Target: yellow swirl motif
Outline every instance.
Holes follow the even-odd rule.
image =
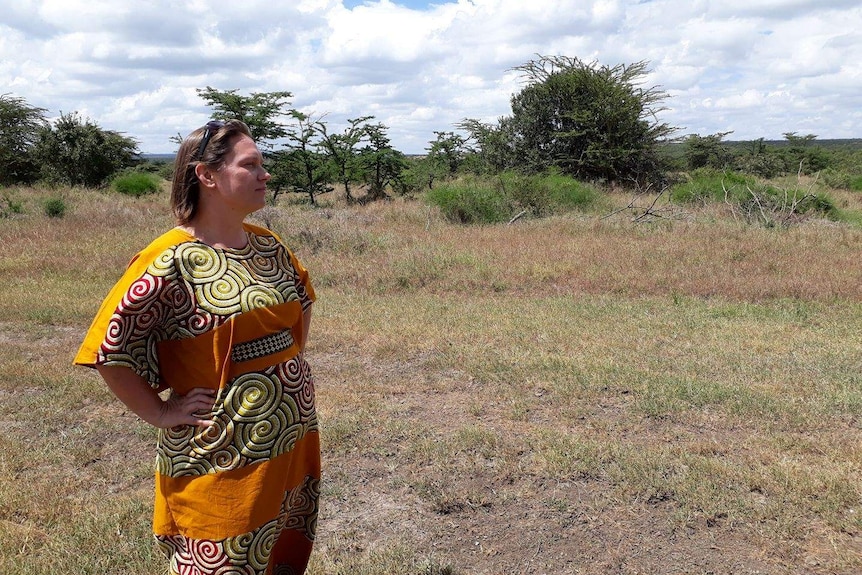
[[[241,294],[240,308],[244,312],[252,310],[276,305],[282,302],[282,296],[278,291],[270,289],[264,286],[256,285],[244,290]]]
[[[198,283],[195,287],[195,291],[198,301],[198,305],[201,309],[224,316],[232,315],[241,311],[242,291],[250,284],[249,279],[240,265],[229,259],[222,274],[210,277],[208,281]]]
[[[148,273],[156,277],[162,277],[167,280],[171,280],[177,278],[177,271],[174,262],[176,248],[171,248],[158,255],[148,267]]]
[[[281,387],[280,382],[271,379],[264,374],[250,373],[237,378],[232,385],[225,398],[224,407],[226,415],[233,421],[244,423],[252,423],[270,416],[279,406],[281,399]]]
[[[179,273],[188,281],[193,284],[199,284],[211,282],[215,278],[221,277],[227,269],[228,261],[224,254],[204,244],[195,242],[187,242],[177,247],[175,258]]]

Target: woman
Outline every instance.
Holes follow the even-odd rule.
[[[170,556],[171,574],[262,573],[304,573],[315,535],[319,493],[320,461],[313,379],[303,356],[315,296],[305,268],[271,231],[243,222],[248,215],[264,206],[268,172],[246,125],[238,121],[212,122],[188,135],[177,154],[170,204],[179,224],[136,255],[99,310],[75,359],[75,363],[96,368],[114,394],[140,418],[158,428],[154,531],[159,546]]]

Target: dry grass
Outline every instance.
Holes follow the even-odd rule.
[[[862,265],[859,228],[815,222],[780,231],[744,226],[708,209],[648,226],[591,214],[491,227],[453,227],[420,203],[391,202],[357,208],[284,206],[265,215],[311,270],[319,296],[308,354],[316,373],[323,432],[325,499],[310,573],[435,575],[477,573],[856,573],[862,570]],[[0,571],[12,575],[57,573],[162,573],[165,563],[150,549],[149,532],[153,433],[117,405],[93,374],[68,365],[95,308],[134,251],[170,224],[164,197],[136,200],[88,191],[66,191],[71,214],[51,221],[37,213],[1,222],[0,399],[6,433],[0,441]],[[45,191],[20,190],[34,204]]]

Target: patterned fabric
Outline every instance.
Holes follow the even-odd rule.
[[[232,352],[232,360],[236,362],[246,361],[274,353],[278,351],[286,349],[292,346],[294,342],[291,334],[289,330],[288,330],[245,343],[237,345]]]
[[[198,386],[217,390],[212,427],[180,426],[159,431],[156,453],[156,494],[153,528],[157,543],[170,557],[172,574],[303,573],[315,537],[320,473],[318,430],[312,373],[301,352],[305,339],[303,315],[315,298],[306,270],[274,234],[262,228],[247,225],[248,243],[243,249],[215,249],[176,229],[163,235],[134,258],[127,271],[103,303],[74,362],[84,366],[113,365],[127,366],[156,388],[182,394]]]

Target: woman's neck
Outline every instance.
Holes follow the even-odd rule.
[[[209,218],[197,217],[191,221],[179,227],[185,231],[207,245],[216,248],[242,249],[248,244],[248,236],[241,222],[225,222],[215,221]]]

